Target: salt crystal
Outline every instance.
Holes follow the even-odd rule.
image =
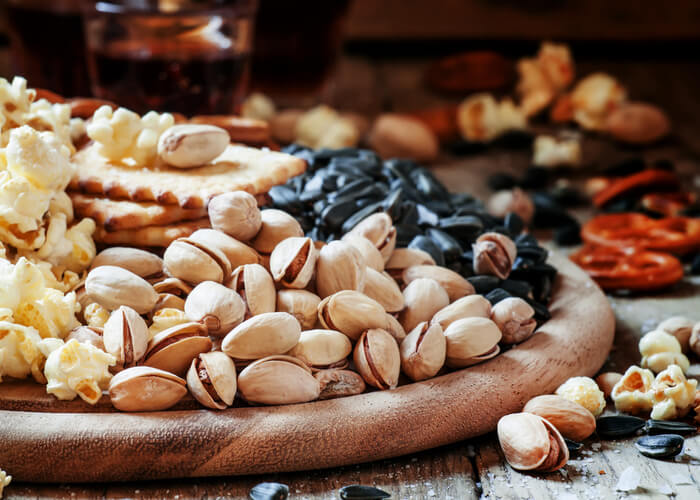
[[[671,481],[677,485],[689,484],[693,484],[691,478],[683,474],[674,474],[670,476]]]
[[[622,473],[616,486],[616,490],[621,491],[629,492],[634,490],[638,488],[641,480],[641,476],[639,472],[633,467],[629,465]]]
[[[667,495],[673,495],[674,493],[670,486],[668,484],[664,483],[658,488],[659,493]]]
[[[436,496],[436,494],[435,490],[431,489],[427,492],[428,496],[432,497]]]
[[[578,496],[572,493],[566,492],[565,492],[558,495],[559,500],[578,500]]]
[[[601,443],[592,443],[591,446],[592,449],[596,451],[600,450],[602,446]]]

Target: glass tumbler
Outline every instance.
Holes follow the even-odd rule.
[[[92,91],[96,97],[109,100],[143,114],[149,110],[176,112],[189,116],[201,114],[226,114],[234,112],[247,92],[252,44],[253,26],[257,0],[115,0],[91,3],[84,12],[84,17],[88,65]]]

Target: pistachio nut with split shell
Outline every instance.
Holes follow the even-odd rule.
[[[230,141],[230,137],[226,129],[207,124],[191,123],[175,124],[165,130],[158,139],[158,154],[162,161],[175,168],[192,168],[208,164],[225,151]]]
[[[366,386],[363,378],[357,373],[351,370],[329,369],[317,371],[313,376],[319,381],[321,391],[318,399],[323,400],[360,394],[365,391]]]
[[[387,213],[381,212],[369,216],[358,223],[348,234],[363,236],[369,240],[380,252],[385,262],[389,260],[395,248],[397,233],[391,218]]]
[[[579,404],[557,395],[541,395],[530,400],[523,409],[523,412],[535,414],[545,419],[557,428],[563,437],[576,441],[582,441],[592,435],[596,428],[596,420],[592,413],[587,409]]]
[[[246,360],[259,359],[267,356],[287,353],[291,349],[298,343],[302,331],[298,321],[288,313],[276,312],[269,312],[254,316],[240,324],[227,334],[221,345],[222,351],[236,360]]]
[[[203,324],[192,322],[174,326],[156,334],[149,343],[148,349],[142,364],[167,371],[179,375],[184,375],[193,359],[200,353],[211,351],[212,343]]]
[[[204,281],[196,286],[187,298],[184,309],[185,314],[190,321],[198,322],[204,325],[210,335],[219,336],[225,335],[234,327],[243,321],[246,310],[246,305],[236,291],[214,282]]]
[[[117,367],[129,368],[136,365],[145,355],[148,345],[149,334],[147,324],[139,314],[131,308],[126,306],[120,306],[117,310],[113,311],[105,324],[103,332],[103,340],[105,351],[114,356],[117,361]]]
[[[502,337],[501,342],[505,344],[516,344],[528,339],[533,333],[538,325],[534,317],[535,311],[527,302],[518,297],[510,297],[500,301],[493,306],[491,313],[491,318],[496,324],[502,332]]]
[[[439,323],[444,330],[453,322],[459,319],[470,317],[478,317],[489,318],[492,310],[491,304],[487,299],[480,295],[471,295],[461,298],[446,306],[437,312],[433,317],[432,322]]]
[[[181,298],[185,298],[192,291],[193,287],[179,278],[169,277],[158,281],[153,284],[153,288],[158,294],[167,293]]]
[[[213,229],[223,232],[240,241],[248,241],[254,238],[260,230],[262,223],[261,213],[254,196],[244,191],[234,191],[215,196],[209,202],[207,208],[210,222]]]
[[[158,293],[158,299],[153,309],[149,314],[149,318],[158,311],[162,309],[175,309],[179,310],[184,311],[185,303],[184,299],[176,295],[168,293]]]
[[[352,346],[348,337],[340,332],[332,330],[316,329],[301,332],[298,343],[286,354],[295,357],[303,361],[309,366],[313,368],[319,368],[328,367],[344,360],[352,352]]]
[[[306,290],[291,289],[287,290],[279,290],[277,293],[277,311],[289,313],[297,319],[301,326],[302,330],[307,330],[311,329],[316,325],[317,319],[317,312],[321,299],[315,294]]]
[[[554,426],[542,417],[528,413],[517,413],[504,416],[499,421],[497,427],[497,435],[506,460],[515,470],[528,470],[546,472],[558,470],[567,463],[569,456],[568,448],[564,439]]]
[[[158,296],[152,285],[137,275],[125,269],[114,266],[100,266],[90,271],[86,279],[85,288],[88,298],[109,310],[114,310],[123,305],[130,307],[140,314],[150,312],[157,301]]]
[[[449,304],[449,297],[447,293],[438,282],[432,279],[424,278],[418,278],[408,284],[403,293],[405,306],[399,315],[399,321],[402,325],[405,331],[410,331],[423,321],[430,321],[437,312]]]
[[[301,289],[305,288],[311,280],[315,271],[317,258],[319,253],[311,239],[306,237],[290,237],[280,242],[274,249],[270,255],[269,267],[274,281],[280,283],[285,287]]]
[[[367,267],[375,270],[379,272],[383,271],[385,264],[383,256],[374,244],[367,238],[358,234],[348,233],[341,240],[353,246],[359,253],[363,257]]]
[[[113,406],[121,411],[134,412],[161,411],[170,408],[182,399],[187,393],[185,380],[170,372],[147,366],[136,366],[124,370],[115,375],[110,381],[108,391]]]
[[[318,318],[322,328],[339,331],[347,336],[353,341],[358,340],[364,330],[375,328],[384,328],[387,322],[385,310],[379,303],[360,292],[345,290],[336,293],[327,297],[320,302],[318,308]]]
[[[407,285],[414,280],[421,278],[428,278],[437,281],[447,293],[450,301],[450,303],[465,296],[471,295],[475,293],[474,287],[463,277],[450,269],[440,266],[422,265],[407,267],[402,274],[403,283]]]
[[[302,237],[304,233],[299,223],[295,218],[283,211],[275,209],[266,209],[261,212],[261,226],[259,231],[251,243],[254,249],[263,254],[270,254],[278,243],[287,238],[292,237]]]
[[[321,248],[317,262],[316,277],[316,286],[319,296],[323,298],[343,290],[362,290],[366,277],[366,266],[363,258],[355,247],[343,241],[334,241]]]
[[[188,238],[178,238],[167,247],[164,254],[164,263],[169,274],[190,284],[195,285],[203,281],[213,281],[221,283],[231,274],[231,265],[229,260],[223,252],[214,246],[205,245]]]
[[[501,338],[501,332],[495,323],[489,319],[477,317],[471,317],[453,321],[444,331],[447,343],[447,365],[453,368],[461,368],[475,364],[498,354],[498,343]]]
[[[81,343],[90,344],[106,352],[103,341],[103,329],[99,328],[82,325],[72,329],[64,340],[66,343],[73,339]]]
[[[207,408],[222,410],[233,404],[237,386],[236,370],[233,360],[222,352],[206,352],[198,355],[192,362],[186,376],[187,386],[195,399]]]
[[[203,228],[196,231],[190,235],[190,239],[208,248],[215,248],[223,253],[228,259],[232,270],[241,265],[260,263],[261,257],[252,247],[222,232],[212,229]]]
[[[414,381],[424,380],[435,376],[444,365],[446,357],[446,340],[441,327],[438,323],[422,322],[413,329],[400,344],[401,366],[404,373]]]
[[[242,397],[249,402],[253,403],[274,405],[302,403],[318,399],[320,392],[320,382],[311,374],[311,369],[300,360],[291,356],[277,355],[260,359],[249,365],[238,376],[238,389]]]
[[[245,318],[261,314],[275,311],[276,301],[276,291],[274,282],[269,272],[261,264],[246,264],[235,269],[231,276],[231,280],[229,284],[230,288],[236,291],[243,300],[246,306]]]
[[[109,265],[119,267],[127,270],[147,280],[162,276],[164,267],[162,259],[158,256],[150,252],[139,249],[127,247],[111,247],[103,250],[96,255],[91,265],[91,269],[102,266]]]
[[[367,296],[375,300],[388,312],[392,313],[401,311],[404,306],[404,297],[400,288],[394,279],[386,273],[377,271],[369,267],[365,269],[366,275],[364,286],[362,290]]]
[[[406,332],[401,324],[395,316],[386,312],[385,320],[386,318],[386,323],[383,329],[393,336],[396,341],[400,344],[402,340],[406,337]]]
[[[510,273],[515,259],[517,255],[517,249],[515,243],[508,237],[499,233],[492,232],[481,234],[473,246],[473,269],[476,274],[481,274],[494,275],[501,279],[506,279]]]
[[[389,273],[394,279],[398,281],[402,280],[403,272],[406,268],[414,266],[425,265],[434,266],[436,263],[432,256],[426,252],[422,250],[410,248],[396,248],[385,265],[385,271]]]
[[[392,389],[397,386],[400,373],[401,363],[399,348],[395,340],[389,333],[382,329],[368,329],[362,333],[354,349],[353,358],[356,368],[367,384],[382,390]]]

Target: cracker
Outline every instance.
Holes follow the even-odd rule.
[[[162,226],[150,226],[133,229],[128,229],[113,231],[108,231],[102,227],[98,227],[93,237],[96,242],[103,244],[117,246],[152,247],[166,247],[173,241],[178,238],[188,236],[198,229],[210,227],[208,218],[204,218],[193,221],[188,221]]]
[[[190,123],[207,124],[217,126],[224,129],[228,132],[232,142],[253,145],[265,145],[270,139],[270,131],[268,123],[262,120],[225,115],[199,115],[191,118]]]
[[[71,182],[70,189],[84,193],[103,195],[113,199],[128,199],[134,201],[154,201],[164,205],[177,205],[189,209],[204,207],[213,196],[230,191],[243,190],[255,195],[265,193],[274,185],[282,184],[292,177],[301,174],[306,168],[306,161],[287,154],[230,144],[224,153],[208,165],[190,169],[179,169],[161,165],[149,169],[133,167],[111,163],[97,153],[96,146],[92,144],[75,154],[74,160],[77,165],[77,173]]]

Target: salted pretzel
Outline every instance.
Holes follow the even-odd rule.
[[[643,196],[641,202],[643,207],[648,210],[668,216],[678,216],[684,210],[692,205],[696,201],[696,197],[693,193],[685,192],[672,192],[666,193],[663,192],[659,193],[649,193]]]
[[[683,268],[681,262],[675,257],[666,253],[649,251],[632,248],[624,249],[606,246],[587,245],[569,258],[585,271],[605,290],[619,290],[650,291],[665,288],[681,280],[683,276]]]
[[[675,173],[664,170],[653,169],[649,169],[615,180],[609,185],[594,196],[593,202],[596,207],[601,207],[605,205],[609,202],[621,196],[641,189],[648,188],[655,190],[667,187],[670,188],[679,188],[679,180]]]
[[[700,249],[700,219],[685,217],[668,217],[660,219],[653,219],[639,213],[602,214],[593,218],[582,227],[581,234],[584,241],[591,244],[621,248],[636,248],[648,250],[669,252],[675,254],[685,254]]]

